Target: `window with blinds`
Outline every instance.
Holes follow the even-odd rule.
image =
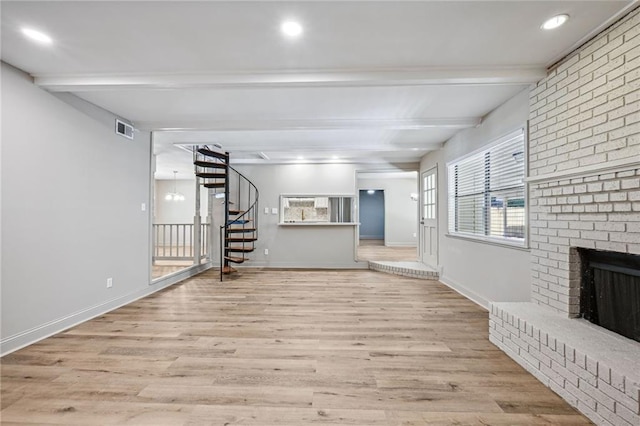
[[[504,137],[486,149],[448,164],[448,207],[449,215],[448,226],[450,234],[469,236],[485,239],[492,239],[524,245],[526,224],[525,161],[525,149],[524,132],[520,130]]]

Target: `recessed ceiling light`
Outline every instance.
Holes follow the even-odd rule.
[[[30,39],[38,42],[44,44],[51,44],[53,41],[51,37],[39,31],[29,28],[22,28],[21,30],[24,35]]]
[[[281,24],[281,31],[286,35],[290,37],[296,37],[300,35],[303,31],[301,24],[295,21],[286,21]]]
[[[337,160],[340,158],[336,155],[333,155],[332,158],[333,160]]]
[[[297,160],[304,160],[304,157],[302,156],[297,156]]]
[[[553,17],[544,22],[541,27],[542,29],[549,30],[557,28],[564,24],[569,18],[569,15],[565,14],[561,14]]]
[[[371,195],[375,194],[375,190],[367,190],[367,192],[370,196]]]

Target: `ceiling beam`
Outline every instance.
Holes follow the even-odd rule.
[[[260,152],[270,156],[275,156],[283,154],[288,155],[308,152],[317,153],[337,153],[343,155],[348,156],[378,153],[396,153],[412,155],[411,152],[421,152],[435,150],[442,148],[443,143],[399,144],[374,142],[369,144],[350,145],[349,147],[345,148],[344,144],[331,144],[307,143],[303,147],[284,144],[280,144],[276,145],[270,144],[267,150],[263,144],[233,144],[223,145],[223,149],[236,154],[243,153],[255,154],[258,157]],[[173,143],[177,146],[184,145],[192,146],[195,145],[207,145],[204,142],[182,141]]]
[[[227,132],[250,131],[299,131],[338,130],[417,130],[438,128],[457,129],[463,129],[478,126],[481,121],[481,117],[469,117],[467,118],[428,118],[406,119],[305,119],[263,120],[188,120],[152,121],[141,121],[133,123],[137,129],[149,131],[214,131]]]
[[[475,68],[457,67],[451,68],[404,69],[380,70],[332,70],[312,72],[279,71],[275,72],[245,73],[239,72],[231,73],[187,74],[176,73],[168,74],[104,74],[54,75],[48,74],[34,75],[34,83],[50,91],[59,92],[74,92],[108,90],[215,88],[323,87],[378,86],[445,85],[521,85],[535,83],[546,76],[546,69],[539,67],[509,67]]]

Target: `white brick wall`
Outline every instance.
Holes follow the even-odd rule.
[[[625,359],[615,347],[618,337],[612,339],[594,326],[584,326],[584,320],[569,320],[579,314],[580,268],[577,247],[640,254],[640,9],[636,9],[567,59],[530,91],[529,149],[529,236],[532,264],[532,302],[506,310],[494,303],[490,317],[490,340],[546,385],[599,425],[640,425],[640,344],[623,338],[622,345],[629,350]],[[555,321],[530,321],[549,314],[557,316]],[[556,325],[563,321],[563,330]],[[576,341],[576,333],[583,336]]]
[[[531,91],[529,169],[533,180],[530,186],[530,243],[532,251],[532,300],[574,317],[579,313],[579,293],[578,258],[574,248],[580,247],[640,254],[640,108],[640,10],[636,10],[557,67]],[[637,164],[617,173],[593,171],[596,166],[620,161]],[[577,176],[580,170],[593,170]],[[546,174],[557,178],[544,178]]]
[[[623,158],[640,157],[640,30],[640,11],[634,11],[624,20],[594,40],[554,70],[531,91],[530,100],[531,109],[530,120],[530,175],[535,176],[592,165]]]
[[[640,166],[634,170],[532,184],[530,188],[530,242],[532,257],[532,299],[536,303],[548,306],[572,316],[579,314],[579,260],[575,248],[579,247],[628,253],[640,254]]]
[[[536,315],[534,304],[533,309],[522,304],[497,303],[491,305],[490,320],[490,341],[501,349],[546,385],[583,413],[598,425],[635,426],[640,425],[640,381],[637,370],[640,354],[640,345],[634,347],[632,341],[603,333],[593,334],[590,326],[578,321],[571,321],[565,318],[551,319],[553,326],[549,326],[549,314]],[[611,348],[612,354],[603,353],[602,348]],[[591,345],[599,346],[591,352]]]

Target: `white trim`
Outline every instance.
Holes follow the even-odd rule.
[[[595,164],[578,168],[565,170],[542,175],[532,176],[525,178],[525,182],[532,183],[540,183],[578,177],[592,176],[597,174],[612,173],[622,171],[627,171],[631,169],[636,169],[640,168],[640,160],[626,158],[625,159],[613,160],[603,164]]]
[[[233,267],[239,270],[250,269],[308,269],[331,270],[353,270],[368,269],[368,261],[355,261],[355,260],[350,263],[338,264],[329,262],[297,264],[286,262],[277,262],[257,261],[245,262],[244,266],[237,265]]]
[[[279,197],[290,197],[305,198],[328,197],[355,197],[355,194],[341,193],[281,193]]]
[[[521,126],[516,130],[512,131],[498,138],[493,140],[479,148],[447,162],[445,165],[448,172],[450,164],[458,163],[468,158],[477,154],[488,150],[496,146],[521,136],[524,136],[525,146],[527,141],[526,134],[526,126]]]
[[[479,242],[503,246],[512,248],[529,250],[529,221],[530,223],[529,192],[528,181],[526,175],[528,172],[529,167],[528,152],[529,154],[528,120],[524,125],[519,127],[519,129],[508,133],[473,151],[446,163],[445,167],[446,175],[446,191],[445,195],[447,202],[446,210],[447,214],[447,229],[445,236]],[[449,185],[450,167],[478,154],[489,151],[495,147],[508,142],[519,137],[523,137],[523,151],[524,171],[525,177],[523,182],[523,186],[525,198],[525,233],[524,238],[520,241],[511,240],[504,237],[492,237],[480,234],[457,233],[450,230],[450,210],[451,206],[449,205],[450,191]]]
[[[545,67],[517,66],[501,67],[400,68],[371,71],[362,69],[340,69],[316,71],[290,70],[286,73],[272,72],[257,72],[251,73],[240,71],[224,73],[182,73],[160,74],[127,73],[117,74],[98,74],[94,73],[76,74],[34,74],[34,84],[52,92],[76,92],[106,90],[163,89],[169,88],[174,89],[195,88],[200,89],[226,87],[240,88],[249,87],[279,88],[284,87],[352,87],[371,86],[464,85],[526,85],[535,83],[547,76]]]
[[[241,131],[270,130],[274,131],[301,130],[382,129],[405,130],[414,130],[438,128],[453,129],[464,129],[478,126],[481,121],[481,117],[441,118],[416,118],[408,119],[404,118],[390,119],[328,119],[324,118],[304,119],[292,119],[268,120],[264,119],[244,120],[229,120],[201,119],[197,120],[173,119],[158,121],[140,121],[135,123],[137,127],[144,130],[156,130],[184,131],[203,130],[232,132]]]
[[[211,263],[193,266],[180,272],[182,273],[173,274],[165,279],[156,281],[150,286],[146,286],[133,292],[81,310],[61,318],[56,319],[30,329],[5,338],[0,341],[0,356],[3,356],[61,332],[118,308],[124,306],[184,280],[210,268],[211,268]]]
[[[148,254],[147,262],[148,268],[148,285],[153,285],[153,257],[155,249],[154,244],[154,235],[153,231],[154,221],[153,211],[154,213],[156,208],[155,197],[155,179],[156,163],[157,159],[154,153],[155,136],[155,132],[150,132],[149,157],[149,195],[147,209],[147,214],[148,228],[147,226]]]
[[[447,237],[465,240],[478,243],[489,244],[497,246],[501,246],[507,248],[511,248],[526,251],[530,251],[530,247],[526,244],[526,240],[522,243],[506,239],[502,239],[497,237],[490,237],[474,234],[449,233],[449,232],[444,235]]]
[[[439,281],[445,285],[476,304],[489,312],[490,303],[487,299],[474,292],[458,283],[454,280],[447,277],[440,276]]]
[[[417,248],[417,243],[415,242],[385,242],[385,246],[390,247],[402,247],[413,248]]]

